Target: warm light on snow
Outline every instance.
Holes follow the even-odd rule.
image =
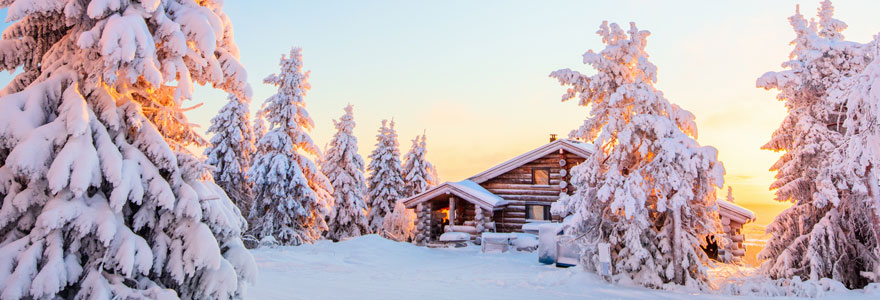
[[[693,1],[679,6],[657,1],[518,1],[505,5],[484,1],[358,1],[326,2],[189,0],[0,0],[0,143],[0,300],[41,299],[506,299],[747,299],[758,297],[857,299],[880,297],[880,32],[880,0],[854,0],[835,7],[830,0],[762,1]]]

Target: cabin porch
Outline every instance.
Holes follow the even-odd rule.
[[[438,241],[439,237],[446,232],[464,232],[475,236],[485,231],[491,231],[486,221],[492,218],[487,214],[483,213],[482,209],[462,198],[454,195],[450,195],[447,197],[441,197],[422,203],[423,207],[427,207],[428,216],[427,229],[427,240],[430,242]],[[482,214],[482,218],[477,218],[477,213]]]
[[[416,227],[416,243],[423,244],[439,241],[441,235],[446,232],[462,232],[470,234],[472,238],[478,236],[483,232],[494,231],[495,227],[493,220],[496,211],[503,209],[507,204],[505,200],[491,193],[475,183],[466,180],[459,182],[448,182],[427,191],[404,201],[407,208],[415,208],[417,216]]]

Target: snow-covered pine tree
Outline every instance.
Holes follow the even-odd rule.
[[[364,172],[365,162],[358,153],[357,139],[353,132],[355,125],[352,106],[348,104],[345,108],[345,114],[337,121],[333,121],[337,131],[330,143],[329,149],[327,149],[322,160],[321,169],[330,181],[333,187],[333,197],[336,203],[331,209],[328,225],[329,229],[326,234],[327,238],[337,241],[366,234],[370,232],[366,216],[367,209],[366,205],[367,187]]]
[[[382,235],[390,239],[401,242],[412,242],[415,236],[415,221],[417,217],[415,211],[412,209],[407,209],[403,203],[403,198],[396,201],[393,212],[386,216],[383,222],[383,233]]]
[[[861,288],[872,282],[880,282],[880,180],[880,170],[874,166],[880,165],[880,95],[880,45],[880,35],[875,35],[874,40],[869,46],[872,62],[858,75],[846,78],[829,91],[829,102],[846,108],[846,116],[841,125],[844,129],[843,144],[832,152],[829,165],[820,172],[814,203],[830,203],[831,208],[816,224],[810,234],[810,243],[806,255],[810,260],[810,279],[831,276],[853,288]]]
[[[597,54],[591,50],[583,55],[583,62],[598,70],[592,77],[569,69],[557,70],[549,75],[569,87],[562,101],[578,97],[580,105],[590,107],[590,116],[579,129],[572,131],[570,138],[592,141],[598,150],[584,162],[572,169],[572,183],[576,188],[575,194],[562,196],[552,209],[558,215],[572,215],[577,236],[581,236],[585,252],[581,259],[588,270],[599,271],[598,243],[610,243],[614,280],[632,281],[650,287],[659,288],[671,283],[700,287],[707,287],[706,263],[709,257],[700,249],[707,235],[720,232],[715,190],[723,184],[724,167],[717,159],[717,149],[699,145],[694,139],[697,134],[693,114],[669,102],[655,86],[657,68],[649,60],[645,48],[649,32],[638,30],[633,22],[628,33],[613,23],[603,22],[598,33],[607,47]]]
[[[410,149],[404,157],[403,170],[403,175],[405,184],[401,196],[404,198],[411,197],[420,193],[437,184],[436,171],[434,167],[426,158],[426,135],[424,134],[412,139],[412,145]]]
[[[848,104],[840,97],[829,97],[829,91],[862,71],[870,61],[870,53],[865,45],[844,40],[842,32],[846,27],[845,23],[833,18],[833,8],[830,1],[823,1],[819,9],[817,22],[808,22],[798,10],[789,20],[796,34],[790,60],[782,64],[788,70],[766,73],[757,80],[757,87],[779,90],[777,99],[785,103],[788,114],[763,149],[785,152],[770,169],[776,171],[776,181],[769,187],[775,191],[777,201],[793,203],[791,207],[779,214],[767,228],[770,238],[758,257],[763,261],[761,269],[773,278],[789,278],[795,276],[812,279],[831,278],[841,281],[849,287],[860,287],[867,283],[858,273],[866,262],[852,251],[862,252],[859,239],[851,238],[852,230],[861,230],[847,227],[859,222],[857,214],[841,215],[840,193],[847,194],[846,181],[836,181],[845,176],[840,168],[845,162],[834,161],[845,143],[843,120],[849,115]],[[858,202],[846,201],[848,206]]]
[[[213,176],[215,181],[228,195],[244,214],[248,212],[253,201],[252,184],[247,180],[246,173],[255,149],[254,142],[254,134],[249,115],[249,98],[241,99],[233,94],[229,94],[227,103],[211,121],[211,125],[206,132],[214,134],[211,139],[211,145],[206,148],[207,163],[214,167]]]
[[[371,162],[368,167],[369,176],[368,180],[369,184],[367,204],[369,210],[368,221],[372,232],[382,233],[384,218],[392,212],[393,206],[397,200],[403,197],[403,190],[404,184],[397,134],[394,128],[395,124],[393,120],[388,124],[387,120],[383,120],[377,136],[376,147],[370,155]]]
[[[252,232],[257,239],[273,239],[282,245],[299,245],[305,243],[311,243],[320,238],[327,227],[324,217],[328,214],[329,205],[332,201],[332,187],[330,182],[317,166],[307,155],[320,156],[320,151],[307,133],[315,126],[306,110],[305,95],[310,86],[308,82],[309,73],[302,70],[302,56],[300,48],[292,48],[289,57],[283,55],[280,61],[281,73],[273,74],[264,79],[264,83],[277,86],[278,92],[266,100],[263,108],[258,114],[266,119],[267,123],[266,133],[256,142],[256,153],[251,167],[248,172],[248,177],[254,184],[254,204],[249,216],[252,221]]]
[[[222,1],[30,1],[0,1],[12,24],[5,30],[0,41],[0,66],[5,70],[22,70],[0,93],[0,289],[0,299],[227,299],[244,297],[245,283],[254,279],[256,268],[252,257],[241,243],[242,218],[239,210],[209,178],[200,160],[185,147],[206,142],[190,126],[181,103],[192,98],[193,83],[210,84],[241,97],[250,95],[244,68],[239,62],[230,19],[222,12]]]

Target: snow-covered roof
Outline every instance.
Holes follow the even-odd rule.
[[[499,209],[509,203],[506,200],[492,193],[473,181],[467,180],[463,180],[458,182],[446,182],[430,189],[422,193],[403,200],[406,208],[412,208],[419,204],[447,194],[453,194],[484,209],[491,210]]]
[[[718,199],[719,210],[719,214],[732,220],[742,224],[745,224],[755,220],[755,216],[753,212],[736,204],[724,200]]]
[[[585,159],[595,151],[595,147],[591,144],[565,139],[558,139],[507,161],[467,179],[476,183],[482,183],[488,180],[535,160],[554,152],[562,150],[575,154]]]

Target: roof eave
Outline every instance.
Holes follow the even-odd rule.
[[[442,195],[454,194],[459,197],[464,199],[487,210],[493,211],[502,209],[509,204],[505,201],[493,205],[484,201],[478,197],[456,187],[448,182],[444,183],[417,195],[403,200],[406,208],[414,208],[419,204],[435,198]]]

